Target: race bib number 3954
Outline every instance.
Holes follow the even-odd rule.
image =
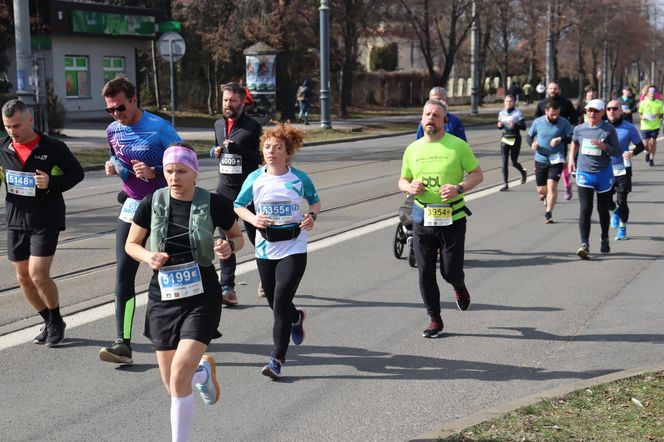
[[[424,209],[424,226],[447,226],[452,224],[452,209],[450,205],[446,204],[429,204]]]

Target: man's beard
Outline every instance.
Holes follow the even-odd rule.
[[[223,113],[226,118],[232,119],[236,119],[240,116],[241,110],[241,108],[239,112],[236,108],[229,107],[231,108],[225,108],[223,112]]]

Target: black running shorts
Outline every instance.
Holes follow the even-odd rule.
[[[49,229],[7,230],[7,248],[9,261],[16,262],[27,260],[30,256],[41,257],[50,257],[54,255],[56,250],[60,231],[57,229]]]
[[[564,165],[562,163],[558,164],[551,165],[546,163],[535,162],[535,168],[536,186],[546,186],[549,179],[559,182]]]
[[[221,299],[219,291],[209,291],[189,298],[167,301],[159,301],[149,298],[147,306],[144,335],[150,339],[157,351],[176,350],[180,339],[191,339],[208,345],[217,329],[219,324],[221,313]]]

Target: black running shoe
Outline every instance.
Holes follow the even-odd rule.
[[[606,254],[610,253],[610,248],[609,239],[607,238],[601,240],[601,246],[600,250],[602,254]]]
[[[33,343],[40,345],[42,345],[46,342],[48,334],[48,329],[47,324],[44,324],[40,329],[40,334],[39,334],[33,339]]]
[[[500,188],[500,191],[508,191],[509,189],[508,185],[506,182],[503,187]]]
[[[58,323],[49,323],[46,328],[47,336],[45,342],[45,346],[56,346],[64,341],[64,334],[66,326],[66,323],[63,321]]]
[[[102,361],[120,364],[133,364],[132,354],[132,350],[129,344],[125,343],[123,339],[119,338],[115,340],[113,345],[109,347],[102,347],[99,352],[99,357]]]
[[[656,164],[654,164],[654,160],[650,159],[649,164],[650,167],[652,167]]]
[[[471,302],[470,296],[467,289],[465,287],[459,290],[455,290],[456,302],[458,308],[462,311],[466,311],[468,308]]]
[[[647,153],[645,155],[645,163],[648,164],[650,163],[650,155],[651,154]]]
[[[527,172],[524,168],[521,172],[521,184],[525,184],[525,183],[527,179]]]
[[[431,322],[427,329],[422,332],[422,336],[426,338],[435,338],[442,335],[443,330],[444,326],[443,322],[441,318],[432,318]]]

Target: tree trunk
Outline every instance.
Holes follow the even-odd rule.
[[[208,114],[213,116],[214,110],[214,83],[213,79],[212,70],[213,70],[211,64],[214,62],[209,61],[206,66],[206,75],[208,90],[207,98],[206,102],[208,109]]]

